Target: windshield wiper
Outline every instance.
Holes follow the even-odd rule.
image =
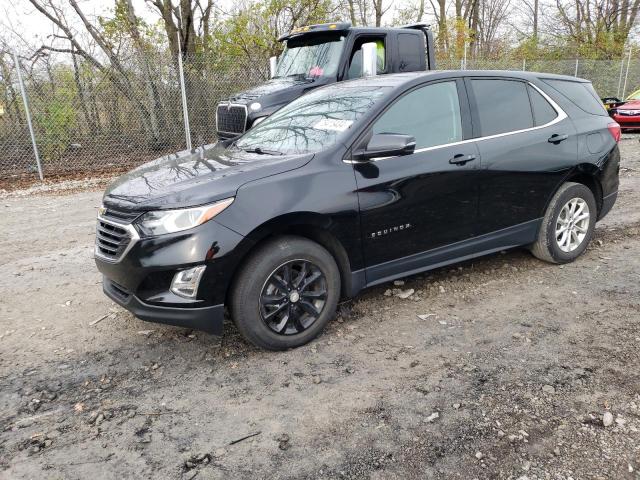
[[[291,74],[280,76],[275,76],[271,78],[276,79],[284,79],[293,78],[299,81],[303,81],[307,83],[312,83],[316,81],[318,77],[307,77],[307,73],[293,73],[295,74]]]
[[[264,149],[260,147],[253,147],[255,148],[251,148],[243,149],[243,150],[248,153],[256,153],[262,155],[283,155],[283,153],[276,150]]]

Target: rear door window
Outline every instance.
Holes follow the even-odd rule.
[[[591,83],[578,82],[567,80],[545,79],[543,81],[551,86],[567,98],[578,107],[584,111],[591,114],[606,116],[608,115],[601,101],[598,97]]]
[[[400,72],[409,71],[416,71],[424,68],[423,61],[424,63],[424,35],[418,35],[411,33],[400,33],[398,36],[398,52],[399,64],[398,69]]]
[[[527,86],[524,82],[513,80],[491,79],[472,79],[471,84],[477,106],[480,125],[480,136],[487,136],[532,128],[534,124],[533,116],[527,90]]]
[[[532,109],[534,118],[535,126],[539,126],[547,124],[554,120],[558,115],[555,109],[551,105],[535,88],[528,86]]]
[[[416,138],[416,149],[448,144],[462,140],[462,124],[459,100],[455,81],[448,81],[428,85],[415,89],[399,99],[385,112],[378,118],[373,127],[373,133],[389,133],[410,135]]]

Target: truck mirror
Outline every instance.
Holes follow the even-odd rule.
[[[362,45],[362,73],[363,77],[374,76],[377,74],[377,46],[375,42],[370,42]]]
[[[271,78],[275,77],[277,64],[277,57],[275,56],[271,57],[270,57],[269,61],[270,73],[270,78]]]

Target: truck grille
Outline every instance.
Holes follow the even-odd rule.
[[[115,262],[119,261],[124,255],[133,245],[138,238],[134,228],[130,225],[121,225],[110,221],[98,216],[96,232],[96,238],[95,255],[108,261]]]
[[[216,112],[216,119],[217,131],[220,133],[236,135],[243,134],[246,128],[247,116],[247,110],[246,105],[222,103],[218,105]]]

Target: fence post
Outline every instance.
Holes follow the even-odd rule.
[[[20,64],[18,58],[17,51],[13,51],[14,62],[17,73],[20,90],[24,105],[28,126],[30,133],[33,148],[38,170],[40,180],[43,181],[43,172],[40,158],[30,114],[28,98],[27,96],[22,77]]]
[[[522,71],[526,71],[526,58],[523,58],[522,69]]]
[[[578,72],[579,60],[580,59],[576,58],[575,65],[575,70],[574,77],[576,77],[578,76]]]
[[[622,83],[625,60],[624,56],[622,56],[621,61],[620,67],[619,80],[617,92],[617,97],[620,98]]]
[[[632,49],[631,44],[629,48],[629,53],[626,71],[625,77],[623,90],[621,100],[624,100],[624,98],[626,94],[627,83],[632,53]]]
[[[178,40],[178,64],[180,81],[182,102],[185,134],[186,146],[187,150],[192,150],[191,138],[190,133],[190,128],[187,103],[186,90],[185,85],[181,51],[180,40],[180,31],[176,32]]]
[[[466,71],[467,67],[467,49],[468,45],[466,41],[464,44],[464,68]]]

